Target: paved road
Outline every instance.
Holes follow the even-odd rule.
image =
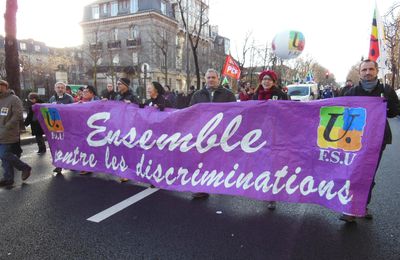
[[[159,190],[116,214],[98,223],[91,222],[86,219],[134,195],[147,190],[146,186],[135,185],[131,182],[120,184],[117,178],[101,174],[94,174],[90,176],[81,176],[75,172],[66,171],[63,176],[52,177],[51,170],[50,155],[38,156],[34,153],[36,145],[24,145],[24,159],[34,166],[34,173],[24,185],[18,180],[12,189],[0,188],[0,259],[400,259],[400,211],[399,207],[400,185],[399,171],[400,167],[400,117],[390,120],[394,135],[394,144],[387,147],[377,178],[371,210],[374,214],[374,220],[360,220],[354,225],[345,224],[338,220],[338,214],[316,205],[280,203],[274,212],[269,211],[263,202],[239,197],[215,195],[204,201],[192,201],[189,193],[182,193]]]

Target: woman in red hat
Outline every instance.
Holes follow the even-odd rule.
[[[288,98],[287,94],[280,89],[277,85],[277,76],[275,72],[271,70],[265,70],[260,73],[259,78],[260,85],[256,88],[255,93],[253,99],[258,100],[288,100]]]
[[[263,70],[259,76],[259,79],[260,83],[255,92],[254,97],[255,100],[288,100],[288,98],[287,94],[280,89],[277,85],[277,76],[275,72],[271,70]],[[268,201],[268,209],[273,210],[276,208],[276,202],[274,201]]]

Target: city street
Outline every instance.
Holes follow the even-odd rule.
[[[278,203],[275,211],[268,210],[265,202],[246,198],[220,195],[211,195],[207,200],[192,200],[190,193],[181,193],[149,188],[147,184],[136,184],[132,182],[120,183],[119,178],[99,173],[84,175],[66,169],[62,176],[53,176],[50,151],[43,156],[36,155],[37,145],[33,144],[23,146],[23,159],[33,167],[32,176],[23,184],[17,171],[14,186],[10,189],[0,188],[0,259],[275,259],[400,259],[400,175],[400,117],[390,119],[393,135],[393,144],[386,147],[376,179],[376,185],[370,207],[374,220],[358,219],[356,224],[346,224],[338,219],[339,214],[317,205]],[[113,208],[108,215],[103,211],[129,198],[128,206],[121,210]]]

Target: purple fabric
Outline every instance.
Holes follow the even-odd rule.
[[[364,216],[368,192],[373,178],[384,133],[386,104],[379,97],[345,97],[304,103],[292,101],[254,101],[231,103],[205,103],[181,110],[166,109],[163,113],[153,107],[139,108],[135,105],[122,102],[104,101],[65,105],[49,104],[36,104],[34,110],[46,134],[52,154],[54,165],[68,169],[101,172],[152,184],[163,189],[180,191],[203,192],[244,196],[256,199],[319,204],[335,211]],[[179,141],[166,142],[171,139]]]

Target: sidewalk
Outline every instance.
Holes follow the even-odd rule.
[[[21,145],[25,145],[29,144],[34,143],[36,142],[35,137],[36,136],[32,136],[30,126],[26,127],[26,130],[22,130],[21,133],[20,137],[21,141]]]

